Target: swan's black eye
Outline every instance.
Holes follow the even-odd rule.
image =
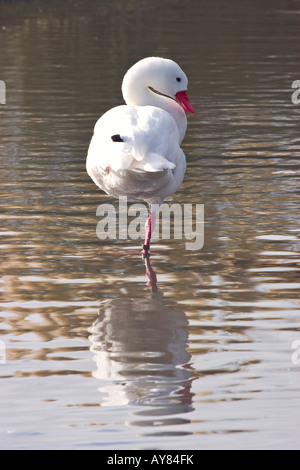
[[[176,78],[177,82],[181,82],[181,78],[179,77]]]

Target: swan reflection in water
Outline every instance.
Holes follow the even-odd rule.
[[[189,354],[186,349],[188,340],[188,323],[184,312],[173,308],[163,298],[162,294],[157,288],[155,273],[151,267],[149,259],[145,259],[146,273],[149,279],[148,285],[151,290],[148,296],[134,299],[120,298],[106,302],[99,311],[99,317],[90,329],[91,351],[95,353],[93,358],[97,365],[97,370],[92,373],[94,377],[102,381],[99,391],[105,394],[100,406],[120,406],[124,405],[141,406],[143,410],[135,411],[135,415],[153,417],[185,413],[193,410],[191,386],[192,382],[192,373]],[[161,424],[179,424],[184,421],[177,418],[175,420],[165,419]],[[138,421],[135,425],[150,425],[155,422]]]

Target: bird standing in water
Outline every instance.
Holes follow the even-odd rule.
[[[146,232],[142,252],[145,257],[149,256],[151,233],[153,233],[156,215],[153,205],[157,208],[168,197],[175,193],[182,183],[186,168],[186,158],[180,146],[187,129],[187,121],[185,112],[195,113],[187,95],[188,79],[178,64],[169,59],[150,57],[139,61],[128,70],[123,79],[122,92],[126,104],[112,108],[97,120],[88,151],[86,166],[89,175],[98,187],[113,197],[126,196],[131,199],[143,200],[150,205],[150,213],[145,225]]]

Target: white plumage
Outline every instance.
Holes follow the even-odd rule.
[[[127,72],[123,80],[122,89],[123,95],[126,105],[118,106],[108,111],[97,121],[87,155],[87,171],[97,186],[113,197],[126,196],[130,199],[141,199],[150,204],[161,204],[165,198],[176,192],[183,180],[186,167],[185,155],[180,147],[181,142],[186,132],[187,122],[184,110],[195,113],[187,97],[186,91],[188,82],[185,74],[173,60],[151,57],[140,61]]]

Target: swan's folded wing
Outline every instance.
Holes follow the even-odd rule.
[[[89,167],[97,166],[103,169],[110,168],[115,171],[126,170],[152,172],[161,171],[165,169],[174,169],[176,165],[174,160],[179,148],[179,135],[177,125],[170,114],[158,108],[150,106],[135,107],[129,106],[117,106],[106,113],[97,121],[94,131],[94,135],[90,144],[88,155]]]

